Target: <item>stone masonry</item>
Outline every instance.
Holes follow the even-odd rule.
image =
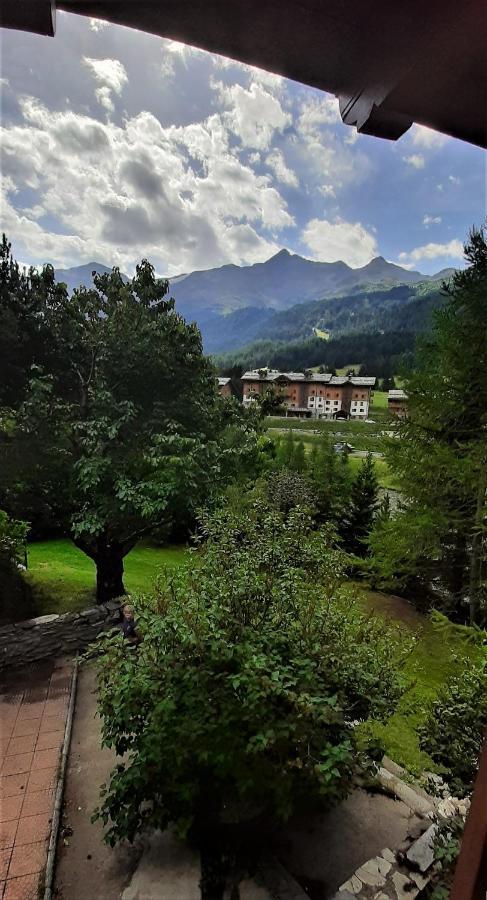
[[[0,627],[0,672],[13,667],[25,666],[43,659],[74,655],[78,652],[84,650],[93,639],[102,631],[112,626],[115,612],[120,606],[119,601],[112,601],[107,604],[101,605],[74,613],[59,615],[54,614]]]

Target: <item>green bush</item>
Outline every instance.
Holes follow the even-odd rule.
[[[451,678],[439,694],[425,723],[419,731],[421,749],[425,750],[436,763],[444,767],[452,792],[461,797],[472,789],[477,770],[484,731],[487,725],[487,669],[484,661]]]
[[[106,838],[110,844],[127,837],[130,841],[145,825],[163,828],[174,822],[181,833],[210,834],[230,818],[239,820],[263,810],[272,817],[286,817],[298,801],[338,802],[350,789],[353,777],[366,765],[353,737],[356,720],[389,715],[403,689],[398,673],[405,647],[399,636],[380,621],[362,614],[352,597],[344,591],[342,554],[331,547],[327,530],[312,531],[308,517],[299,509],[291,510],[286,517],[259,501],[240,513],[227,508],[202,522],[202,548],[193,555],[192,564],[164,575],[154,596],[138,602],[139,633],[144,637],[136,653],[128,651],[120,635],[102,636],[98,645],[99,710],[103,720],[103,743],[124,756],[104,789],[98,815],[108,827]]]
[[[19,567],[25,567],[25,555],[26,539],[29,527],[27,523],[10,518],[5,511],[0,509],[0,624],[16,621],[32,616],[35,612],[29,585],[25,581]]]

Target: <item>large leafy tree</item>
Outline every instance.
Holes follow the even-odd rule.
[[[25,395],[30,369],[35,362],[39,365],[53,364],[53,339],[46,322],[45,309],[65,292],[63,287],[55,283],[53,267],[47,266],[40,272],[22,269],[12,256],[10,244],[4,234],[0,246],[0,407],[5,417],[5,411],[17,407]]]
[[[406,508],[372,536],[374,556],[379,571],[396,572],[409,581],[420,568],[428,572],[429,580],[446,611],[458,618],[480,623],[486,614],[487,430],[487,248],[485,228],[472,230],[465,248],[467,267],[456,273],[445,288],[446,302],[436,314],[432,331],[420,344],[415,367],[406,384],[409,415],[397,426],[397,438],[391,441],[387,451],[388,461],[400,479]]]
[[[139,629],[143,639],[136,656],[127,653],[120,635],[101,637],[98,648],[99,700],[104,742],[122,756],[102,797],[99,815],[108,826],[107,838],[110,842],[133,837],[146,826],[165,829],[172,822],[199,841],[202,851],[202,897],[214,899],[222,895],[226,860],[241,846],[245,821],[254,833],[259,814],[287,816],[300,799],[336,803],[351,787],[353,776],[364,762],[355,739],[354,721],[389,714],[401,692],[397,663],[405,650],[383,623],[363,615],[343,586],[342,554],[331,546],[328,530],[316,531],[303,511],[295,508],[286,516],[257,501],[242,511],[224,508],[202,522],[203,547],[194,560],[161,581],[156,594],[139,605]]]
[[[6,477],[2,488],[10,506],[21,506],[27,496],[40,495],[78,547],[96,562],[98,601],[123,594],[123,559],[141,537],[175,517],[190,523],[197,508],[229,473],[235,457],[241,465],[252,444],[253,422],[240,429],[241,412],[217,398],[213,366],[203,354],[200,333],[195,325],[186,323],[167,298],[168,281],[156,278],[152,266],[144,260],[127,284],[116,269],[105,275],[94,275],[93,289],[79,288],[69,298],[65,288],[54,287],[41,301],[43,328],[47,331],[52,349],[48,360],[35,352],[30,355],[26,384],[1,445]],[[41,278],[49,282],[52,270],[47,270]]]

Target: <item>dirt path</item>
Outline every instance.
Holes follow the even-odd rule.
[[[137,846],[112,849],[103,843],[103,830],[100,823],[92,824],[90,818],[99,798],[99,787],[108,777],[116,756],[108,749],[101,749],[101,735],[100,720],[96,716],[95,679],[93,669],[82,665],[79,674],[76,708],[65,790],[63,825],[73,829],[73,834],[66,838],[67,846],[62,836],[59,841],[55,885],[58,900],[117,900],[130,878],[140,855],[141,848]]]
[[[382,615],[395,621],[400,621],[412,628],[424,627],[426,620],[424,615],[416,610],[414,606],[407,600],[398,596],[365,589],[358,581],[356,584],[367,599],[367,606],[370,611]]]

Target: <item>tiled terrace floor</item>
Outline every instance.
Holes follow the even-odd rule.
[[[45,868],[59,762],[68,707],[71,677],[71,664],[62,664],[55,668],[51,666],[34,668],[27,673],[12,674],[0,690],[0,896],[4,900],[37,900],[39,887]]]

